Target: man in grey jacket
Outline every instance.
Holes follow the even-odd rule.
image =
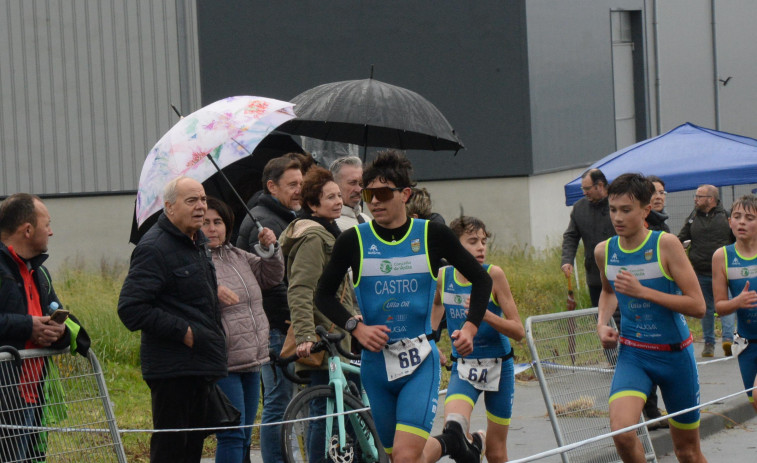
[[[728,220],[729,214],[720,204],[718,188],[712,185],[702,185],[695,191],[695,207],[677,236],[683,243],[690,239],[690,245],[688,255],[696,274],[705,299],[706,307],[706,312],[701,321],[704,336],[705,346],[702,352],[702,357],[713,357],[715,340],[714,325],[714,318],[715,312],[712,288],[712,255],[718,248],[732,243],[736,240],[731,231]],[[722,347],[726,356],[730,356],[735,322],[735,313],[720,317],[722,328]]]
[[[582,189],[585,197],[576,202],[570,216],[570,223],[563,236],[561,269],[569,279],[573,271],[573,264],[580,239],[584,244],[584,265],[586,272],[587,284],[593,306],[598,306],[599,296],[602,289],[600,274],[593,255],[594,248],[600,242],[616,234],[610,219],[607,189],[608,185],[606,177],[599,169],[591,169],[582,174]]]

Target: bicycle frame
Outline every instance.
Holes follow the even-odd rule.
[[[327,399],[326,414],[331,415],[336,411],[339,434],[339,448],[345,448],[347,435],[345,428],[344,413],[344,391],[348,389],[348,384],[344,371],[360,375],[360,368],[348,363],[342,362],[340,357],[332,354],[329,358],[329,385],[333,387],[335,395],[335,400]],[[349,417],[356,432],[355,438],[360,442],[359,448],[367,448],[371,450],[370,458],[378,462],[378,450],[371,434],[366,428],[365,423],[358,414],[350,414]],[[368,408],[369,404],[367,395],[361,383],[360,391],[362,403]],[[331,429],[334,416],[328,416],[326,420],[326,429]],[[329,449],[329,443],[327,438],[326,445],[326,454]]]

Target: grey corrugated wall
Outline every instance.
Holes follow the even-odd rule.
[[[22,191],[40,194],[93,193],[131,191],[136,190],[143,161],[150,148],[177,119],[169,107],[172,102],[188,113],[200,106],[195,2],[190,0],[162,1],[143,0],[126,2],[119,0],[78,1],[66,0],[0,0],[0,181],[0,196]],[[185,47],[185,61],[180,63],[180,46]],[[177,14],[182,14],[182,28],[177,28]],[[183,28],[185,40],[178,42]]]

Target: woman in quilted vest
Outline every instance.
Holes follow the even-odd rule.
[[[218,199],[209,197],[202,230],[208,239],[218,283],[218,293],[222,314],[222,320],[225,331],[228,356],[228,376],[219,380],[218,384],[241,414],[241,425],[248,426],[253,424],[256,416],[260,391],[260,366],[269,360],[268,349],[268,322],[263,310],[261,290],[275,286],[282,281],[284,274],[284,263],[274,233],[266,227],[258,235],[262,247],[275,244],[276,252],[269,258],[263,258],[235,247],[229,243],[234,221],[233,213],[227,205]],[[217,433],[218,442],[215,461],[221,463],[238,463],[249,461],[252,427],[245,427]]]

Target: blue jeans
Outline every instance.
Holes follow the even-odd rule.
[[[701,322],[705,344],[715,344],[715,339],[714,327],[715,323],[714,317],[715,313],[714,299],[712,288],[712,277],[697,275],[698,280],[703,294],[706,305],[706,313]],[[735,323],[735,312],[726,316],[720,316],[722,331],[722,340],[732,342]]]
[[[233,404],[241,413],[241,426],[249,426],[253,424],[256,416],[260,393],[260,371],[236,373],[230,372],[228,376],[220,379],[217,383]],[[245,452],[249,451],[251,441],[252,427],[246,427],[217,433],[217,439],[218,443],[215,458],[215,463],[238,463],[246,461]]]
[[[294,384],[285,378],[280,367],[276,367],[276,378],[274,378],[273,368],[271,364],[267,364],[262,367],[261,372],[264,390],[264,396],[262,418],[262,424],[281,422],[285,411],[292,398]],[[281,447],[282,447],[280,435],[281,425],[275,426],[262,426],[260,431],[261,455],[264,463],[280,463],[284,461]],[[269,348],[280,353],[286,334],[272,328],[269,335]]]

